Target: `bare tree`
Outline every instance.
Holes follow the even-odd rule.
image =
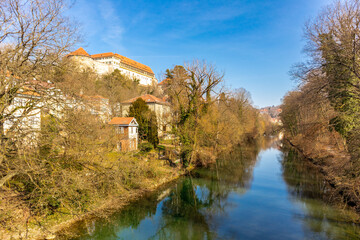
[[[174,112],[173,118],[175,122],[177,133],[180,137],[183,148],[183,155],[187,155],[187,160],[191,162],[194,158],[198,143],[198,133],[199,121],[204,114],[217,97],[215,97],[213,101],[213,95],[217,96],[216,89],[223,80],[223,74],[220,74],[213,65],[198,61],[194,61],[189,64],[185,64],[185,67],[177,66],[171,71],[171,83],[168,91],[172,100]]]
[[[306,37],[308,41],[306,49],[312,60],[306,72],[302,70],[304,83],[308,83],[315,78],[322,81],[315,85],[326,92],[326,96],[337,115],[330,120],[331,127],[341,134],[347,142],[349,149],[355,159],[358,159],[360,152],[359,144],[360,140],[360,119],[359,115],[360,107],[360,0],[348,0],[346,1],[336,1],[321,12],[318,17],[311,21],[306,26]],[[310,86],[315,86],[312,82]]]
[[[0,7],[0,94],[0,130],[2,130],[4,122],[16,109],[9,111],[8,108],[12,103],[17,93],[25,88],[31,89],[31,91],[38,92],[43,90],[42,85],[37,81],[44,81],[49,72],[56,66],[58,62],[75,42],[77,40],[76,29],[70,23],[63,13],[67,6],[66,0],[32,0],[28,1],[18,0],[0,0]]]
[[[60,60],[69,49],[78,39],[76,28],[63,13],[70,4],[65,0],[0,0],[0,143],[1,147],[0,151],[0,163],[4,164],[5,159],[10,156],[11,145],[4,131],[4,124],[10,121],[11,128],[7,130],[7,134],[14,138],[16,129],[20,129],[21,119],[27,118],[34,114],[38,114],[43,104],[45,98],[49,97],[49,86],[47,82],[48,78],[57,66]],[[2,164],[0,186],[11,176],[16,172],[12,165],[3,166]],[[17,136],[20,141],[22,136]]]

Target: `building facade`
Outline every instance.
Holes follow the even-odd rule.
[[[121,102],[121,108],[122,116],[127,116],[129,112],[129,109],[133,102],[134,102],[139,98],[143,99],[148,107],[152,111],[156,114],[158,125],[158,132],[159,136],[164,137],[166,137],[170,131],[171,130],[170,126],[170,122],[171,118],[170,115],[171,113],[170,104],[162,99],[161,99],[149,94],[148,94],[137,97]]]
[[[91,55],[87,53],[82,47],[73,52],[68,55],[68,57],[74,60],[84,67],[93,69],[97,73],[101,75],[104,74],[110,73],[117,69],[123,74],[134,80],[138,80],[140,84],[148,86],[157,84],[157,79],[156,81],[155,75],[150,67],[118,54],[110,52]]]
[[[41,129],[41,109],[43,104],[40,100],[40,95],[32,91],[19,91],[16,96],[13,100],[12,104],[5,110],[5,114],[10,114],[4,122],[3,128],[4,134],[10,137],[14,134],[21,137],[24,143],[28,145],[36,145],[35,141],[38,137],[39,133]]]
[[[117,138],[117,147],[118,151],[122,151],[123,152],[137,150],[138,148],[138,124],[135,118],[133,117],[114,117],[108,124],[114,126]]]

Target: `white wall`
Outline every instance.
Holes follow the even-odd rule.
[[[13,101],[12,105],[11,105],[6,109],[5,113],[9,113],[19,107],[19,109],[14,112],[4,123],[4,133],[6,134],[14,126],[15,130],[21,132],[26,138],[35,139],[38,133],[41,129],[41,112],[40,108],[41,103],[35,103],[35,106],[33,110],[26,114],[24,114],[24,109],[20,108],[28,104],[31,104],[31,101],[34,101],[33,96],[29,95],[18,95]],[[15,126],[14,123],[18,123]],[[23,113],[25,116],[24,118]]]
[[[116,58],[117,57],[112,57],[93,59],[91,57],[81,56],[72,56],[72,58],[83,66],[89,68],[93,69],[95,72],[101,75],[113,72],[116,69],[120,70],[121,73],[133,79],[138,79],[140,84],[145,85],[152,85],[153,83],[157,83],[157,80],[153,77],[147,76],[131,70],[123,68],[120,64],[120,59]]]

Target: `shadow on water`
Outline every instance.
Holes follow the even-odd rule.
[[[305,223],[304,232],[308,234],[307,239],[315,238],[316,235],[321,236],[325,239],[360,239],[360,226],[354,222],[359,222],[359,216],[352,212],[344,208],[335,208],[330,204],[339,204],[340,200],[337,194],[327,182],[319,170],[307,160],[296,150],[284,143],[282,150],[281,162],[284,181],[287,183],[287,188],[293,202],[301,207],[305,214],[295,215]]]
[[[257,156],[262,148],[257,144],[253,143],[246,146],[237,146],[225,153],[221,154],[216,164],[212,165],[207,169],[198,169],[191,173],[188,177],[177,183],[169,195],[162,203],[162,218],[160,222],[160,226],[155,234],[149,239],[218,239],[218,234],[213,229],[217,227],[214,225],[213,216],[226,215],[228,209],[232,207],[228,200],[230,193],[244,194],[251,184],[253,169],[256,163]]]
[[[331,190],[318,171],[304,161],[293,149],[285,147],[276,140],[262,139],[258,141],[240,145],[220,155],[216,163],[205,169],[197,169],[187,176],[133,203],[107,219],[101,219],[85,222],[76,229],[82,233],[78,239],[205,239],[359,239],[360,227],[352,223],[357,217],[345,210],[337,210],[324,202],[331,197]]]
[[[226,200],[231,192],[236,192],[240,194],[244,194],[251,184],[253,169],[255,165],[258,153],[262,148],[266,148],[263,142],[257,142],[246,145],[237,146],[221,155],[215,164],[206,169],[198,169],[192,172],[189,176],[183,177],[168,189],[163,189],[157,193],[147,196],[125,208],[120,212],[110,217],[110,220],[101,219],[87,223],[83,223],[81,231],[83,236],[77,239],[218,239],[216,232],[212,231],[211,220],[212,215],[226,214],[225,208],[230,207]],[[161,199],[164,192],[166,197]]]

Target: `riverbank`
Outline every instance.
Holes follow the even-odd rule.
[[[333,147],[310,143],[306,144],[306,140],[301,139],[301,144],[295,139],[284,139],[293,147],[299,151],[303,156],[316,166],[323,175],[325,179],[333,189],[333,195],[336,202],[338,202],[339,197],[342,204],[352,209],[360,216],[360,179],[353,172],[353,165],[350,159],[350,155],[346,151],[337,149]]]
[[[0,239],[55,239],[71,237],[70,227],[78,222],[89,219],[109,216],[113,212],[118,210],[147,193],[155,190],[161,186],[176,179],[187,172],[186,170],[176,167],[170,167],[167,161],[158,160],[156,152],[151,152],[146,154],[134,153],[123,154],[119,153],[112,153],[107,156],[103,164],[104,169],[108,169],[107,177],[120,175],[123,177],[119,178],[113,178],[112,182],[106,181],[116,188],[100,194],[95,191],[95,187],[87,186],[90,190],[94,188],[93,193],[84,195],[87,199],[81,201],[85,203],[79,210],[64,206],[59,207],[53,214],[43,215],[35,215],[30,211],[31,205],[28,199],[23,199],[22,196],[14,191],[6,190],[2,190],[0,205],[1,212]],[[81,172],[70,172],[67,174],[79,174],[79,181],[84,181],[84,184],[90,184],[88,179],[82,179],[80,176]],[[91,177],[89,173],[84,175]],[[117,182],[120,178],[122,182]],[[98,184],[94,180],[94,184]]]
[[[146,194],[153,192],[165,185],[177,180],[181,176],[187,172],[181,170],[171,175],[165,177],[143,189],[139,189],[122,196],[115,196],[110,199],[105,200],[105,202],[100,206],[92,211],[80,216],[62,223],[53,227],[52,233],[44,238],[42,237],[36,238],[40,240],[45,239],[49,239],[49,237],[54,237],[54,239],[66,239],[77,236],[77,234],[74,230],[74,226],[94,220],[100,218],[106,218],[116,212],[122,209],[138,199],[142,197]]]
[[[252,143],[247,145],[243,144],[234,147],[218,158],[218,164],[210,165],[205,168],[197,168],[188,175],[166,185],[154,192],[147,194],[106,218],[90,220],[80,225],[74,226],[73,230],[82,234],[76,240],[109,239],[267,239],[271,240],[286,239],[307,239],[336,240],[359,239],[360,225],[354,224],[358,218],[354,212],[328,204],[324,199],[329,194],[327,185],[314,165],[307,161],[292,147],[286,148],[275,143],[265,148],[256,143]]]

